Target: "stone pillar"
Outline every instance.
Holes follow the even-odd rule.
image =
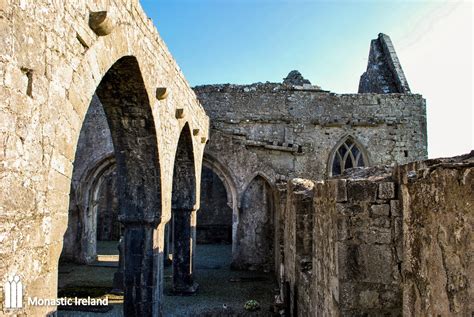
[[[192,272],[194,272],[194,267],[196,251],[197,237],[197,210],[193,208],[191,215],[190,225],[191,227],[191,235],[190,233],[191,239],[191,248],[190,253],[191,251],[191,256],[190,256]]]
[[[113,284],[113,288],[112,293],[117,294],[121,294],[123,293],[124,285],[124,258],[123,260],[124,254],[124,241],[123,236],[122,236],[119,241],[118,247],[119,255],[119,261],[118,268],[117,272],[114,273]]]
[[[153,251],[154,226],[148,223],[131,224],[125,223],[124,234],[124,316],[138,316],[142,317],[149,316],[153,316],[153,311],[157,311],[159,304],[155,297],[157,287],[156,270],[159,264],[159,257]]]
[[[192,225],[193,209],[173,209],[173,219],[174,223],[173,238],[174,249],[173,256],[173,293],[180,295],[189,295],[195,293],[198,288],[198,284],[194,282],[193,277],[193,230],[195,230]]]
[[[173,234],[173,219],[171,218],[169,222],[165,225],[164,234],[164,265],[165,267],[169,267],[171,265],[173,257],[173,238],[172,240]]]
[[[153,312],[153,316],[163,316],[163,299],[164,277],[164,264],[165,252],[164,248],[165,242],[165,224],[160,224],[154,232],[154,246],[153,250],[157,264],[155,267],[156,272],[155,277],[156,282],[155,295],[155,300],[158,304],[154,306],[155,311]]]

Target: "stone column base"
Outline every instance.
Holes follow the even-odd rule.
[[[122,295],[124,292],[123,286],[124,284],[124,277],[123,272],[118,271],[120,272],[114,272],[113,284],[113,288],[111,292],[113,294]]]

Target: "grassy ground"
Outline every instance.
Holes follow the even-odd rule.
[[[167,268],[165,272],[164,316],[222,316],[238,314],[242,315],[247,314],[243,306],[247,300],[257,300],[261,306],[260,312],[250,314],[251,316],[266,315],[273,300],[274,279],[272,275],[267,273],[236,271],[230,270],[231,254],[231,246],[225,245],[198,245],[196,253],[195,278],[200,287],[196,295],[187,297],[167,295],[171,289],[172,275],[171,269]],[[222,308],[225,304],[227,309]]]
[[[273,300],[273,294],[275,286],[273,275],[269,273],[234,271],[230,270],[231,252],[231,245],[198,245],[196,250],[195,279],[200,286],[198,292],[192,296],[171,296],[172,280],[172,272],[170,267],[166,268],[164,274],[164,285],[163,311],[165,317],[185,316],[269,316],[269,308]],[[77,265],[69,263],[60,266],[59,281],[59,296],[97,297],[108,296],[112,309],[104,313],[69,311],[59,311],[58,316],[64,317],[75,316],[122,316],[122,297],[110,293],[112,286],[113,275],[116,270],[116,243],[109,243],[100,245],[97,250],[104,256],[98,258],[102,260],[94,266]],[[256,312],[249,312],[244,309],[244,303],[249,300],[257,300],[262,308]]]
[[[93,265],[80,265],[72,263],[60,263],[59,269],[58,290],[58,297],[64,297],[75,298],[73,297],[86,298],[89,296],[93,298],[102,298],[106,296],[109,298],[109,307],[104,310],[103,307],[92,307],[91,310],[102,311],[101,313],[93,312],[62,310],[58,310],[58,316],[62,317],[87,316],[122,316],[122,310],[123,296],[110,293],[112,286],[113,276],[118,267],[118,251],[117,246],[118,242],[112,241],[110,242],[99,242],[97,247],[98,259]],[[70,309],[75,307],[65,307]]]

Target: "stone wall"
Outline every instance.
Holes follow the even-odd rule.
[[[337,294],[336,299],[339,311],[341,315],[397,316],[401,311],[401,300],[402,296],[400,275],[401,249],[401,226],[400,215],[397,208],[395,185],[391,176],[391,171],[370,173],[370,177],[342,176],[348,180],[335,180],[336,184],[319,192],[324,183],[317,184],[315,213],[316,221],[314,240],[324,239],[324,228],[336,225],[329,231],[335,231],[334,252],[336,265],[335,269],[338,282],[335,290],[331,289],[332,295]],[[326,209],[334,212],[331,218],[328,223],[319,220],[319,213],[324,213]],[[331,266],[325,263],[325,257],[316,253],[316,269],[320,266],[327,266],[331,272]],[[322,287],[328,285],[334,288],[334,280],[329,280],[329,284],[323,282]],[[315,285],[316,293],[320,285]],[[336,189],[331,195],[331,188]]]
[[[248,186],[243,195],[241,205],[239,211],[239,220],[237,233],[238,239],[238,252],[235,254],[232,265],[234,268],[243,269],[269,271],[273,269],[274,259],[274,193],[271,187],[263,177],[257,175]]]
[[[145,112],[115,114],[116,123],[122,126],[123,137],[129,135],[126,131],[154,131],[143,141],[156,151],[160,171],[153,179],[161,184],[161,201],[158,207],[148,212],[146,221],[154,223],[146,236],[157,241],[147,244],[157,257],[163,249],[163,226],[171,216],[171,195],[173,164],[180,132],[185,124],[189,124],[192,134],[197,183],[196,192],[198,196],[203,149],[208,136],[208,118],[159,35],[152,21],[148,19],[136,0],[75,1],[55,2],[41,0],[32,2],[7,0],[0,3],[0,82],[0,141],[2,145],[0,177],[0,285],[9,276],[18,275],[23,283],[25,297],[54,298],[57,292],[57,265],[68,220],[68,209],[74,157],[82,123],[93,96],[106,74],[110,80],[121,80],[121,86],[115,86],[116,97],[132,103],[128,110],[139,108]],[[54,311],[56,307],[37,307],[25,305],[20,313],[38,316]],[[0,293],[0,315],[10,314],[4,309],[3,289]],[[147,308],[159,309],[157,300]],[[111,99],[106,102],[110,108],[117,106]],[[108,87],[102,86],[102,94],[107,95]],[[133,91],[138,84],[143,89]],[[157,289],[156,296],[160,294],[159,284]],[[146,113],[146,118],[136,118]],[[138,170],[144,165],[136,164]],[[110,74],[111,68],[118,71]]]
[[[308,315],[308,311],[310,298],[310,288],[303,286],[308,285],[311,274],[313,243],[312,233],[314,214],[313,200],[314,190],[314,183],[310,181],[301,179],[292,179],[288,185],[288,196],[285,208],[282,213],[285,217],[283,224],[284,228],[283,232],[284,236],[283,243],[284,256],[283,269],[285,280],[289,284],[289,288],[288,292],[290,296],[286,300],[287,305],[290,312],[295,315],[299,314],[303,316]]]
[[[299,74],[292,72],[283,83],[261,83],[249,85],[215,85],[194,87],[195,92],[211,119],[210,139],[205,151],[206,155],[219,163],[233,188],[227,188],[239,208],[246,188],[257,175],[263,175],[275,193],[278,184],[292,178],[323,179],[331,175],[332,160],[338,147],[348,140],[358,145],[367,166],[402,163],[427,158],[425,100],[418,94],[336,94],[321,90],[318,86],[312,85]],[[240,237],[234,233],[234,259],[238,252]],[[239,216],[234,208],[234,226],[238,227]],[[261,197],[256,196],[253,204],[258,205]],[[276,212],[274,222],[278,226],[277,218],[283,218]]]
[[[452,159],[436,160],[406,165],[400,168],[399,175],[403,201],[403,272],[404,280],[403,316],[470,316],[474,314],[474,187],[474,151],[472,154]]]
[[[282,265],[284,269],[281,283],[288,311],[291,316],[400,316],[467,316],[474,312],[472,304],[474,273],[471,256],[474,250],[473,240],[474,155],[474,151],[470,154],[450,159],[420,161],[395,167],[384,166],[349,170],[340,177],[314,183],[308,180],[294,179],[289,181],[283,223]]]
[[[314,227],[312,232],[313,242],[312,267],[312,283],[306,286],[310,291],[312,300],[306,309],[311,311],[314,314],[325,316],[335,316],[340,315],[340,309],[339,305],[340,297],[338,262],[339,258],[338,247],[338,239],[339,235],[337,219],[337,213],[336,206],[338,198],[336,185],[343,185],[342,193],[345,194],[345,184],[342,180],[339,182],[317,182],[315,202],[317,201],[318,213],[316,217],[315,203],[313,206]],[[342,199],[346,199],[343,194]]]
[[[410,89],[399,61],[390,37],[380,32],[377,39],[372,40],[371,43],[369,55],[369,59],[366,72],[361,76],[358,93],[410,93]]]
[[[262,201],[256,191],[249,198],[248,186],[258,177],[263,177],[273,195],[267,196],[274,200],[278,184],[294,177],[321,179],[333,175],[332,163],[338,149],[347,142],[356,145],[361,156],[359,164],[369,166],[384,164],[404,163],[415,160],[427,158],[425,101],[420,95],[395,93],[385,94],[385,90],[377,94],[337,94],[328,92],[312,84],[297,71],[291,71],[282,83],[272,83],[244,85],[214,85],[194,87],[196,94],[211,118],[211,132],[205,155],[209,163],[208,168],[222,180],[227,196],[227,203],[232,209],[232,238],[234,263],[236,267],[245,267],[248,263],[242,262],[240,247],[247,246],[255,240],[245,238],[242,232],[253,232],[254,228],[242,228],[240,221],[245,219],[245,208],[258,210]],[[200,213],[197,226],[210,226],[213,218],[218,226],[222,222],[216,208],[209,208],[207,198],[203,195],[205,213]],[[275,228],[262,228],[262,230],[274,233],[276,239],[283,237],[278,231],[279,221],[284,218],[276,211],[270,221],[264,221],[265,225],[275,224]],[[392,46],[388,47],[389,38],[385,36],[377,41],[383,41],[393,60],[396,56]],[[279,208],[277,201],[268,201],[269,205]],[[277,247],[274,254],[279,257]],[[215,226],[214,233],[220,230]],[[241,205],[245,201],[247,207]]]
[[[103,188],[106,192],[99,190],[105,177],[113,176],[116,180],[114,149],[111,134],[103,107],[98,97],[94,95],[85,117],[81,129],[74,159],[69,204],[68,226],[64,236],[63,248],[61,258],[65,260],[71,260],[83,263],[89,263],[95,260],[97,233],[97,214],[106,206],[118,198],[116,188]],[[100,197],[100,193],[107,194],[111,197]],[[84,214],[91,215],[84,218]],[[110,180],[115,183],[115,180]]]
[[[307,185],[303,191],[293,184],[313,184],[309,181],[295,180],[290,182],[287,209],[287,224],[285,244],[285,260],[295,264],[285,262],[285,275],[293,289],[289,302],[294,316],[342,315],[343,316],[367,314],[371,316],[388,315],[397,316],[401,311],[401,301],[402,297],[399,265],[401,261],[396,252],[401,245],[401,236],[397,237],[401,230],[400,214],[398,213],[395,187],[390,171],[381,170],[369,177],[343,176],[350,178],[317,182],[313,194],[311,186]]]
[[[80,187],[85,175],[86,174],[105,158],[113,155],[114,150],[111,133],[108,125],[106,116],[102,105],[97,95],[94,95],[92,99],[81,127],[73,164],[72,185],[75,188]]]
[[[117,191],[117,181],[116,170],[105,176],[98,191],[97,210],[98,210],[97,217],[97,241],[119,241],[122,233],[121,225],[118,219],[119,213],[119,207]]]
[[[322,91],[314,86],[306,87],[267,83],[240,86],[236,85],[225,85],[203,86],[194,88],[198,97],[211,119],[211,136],[206,152],[210,155],[218,157],[230,170],[240,184],[257,171],[261,171],[277,179],[299,177],[311,179],[323,179],[329,175],[329,163],[331,155],[338,143],[346,137],[351,136],[361,144],[363,152],[368,156],[368,166],[397,163],[401,164],[427,157],[425,103],[421,95],[395,94],[357,94],[341,95]]]

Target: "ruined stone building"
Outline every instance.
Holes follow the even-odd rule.
[[[150,316],[159,314],[162,291],[162,271],[165,223],[170,219],[172,206],[181,221],[182,253],[190,250],[190,228],[194,226],[196,212],[199,208],[199,189],[203,150],[208,137],[208,118],[156,30],[152,22],[148,19],[137,1],[76,1],[58,2],[40,1],[15,3],[5,0],[1,5],[1,105],[2,158],[1,177],[0,275],[3,281],[12,275],[19,277],[24,287],[24,297],[53,298],[57,297],[58,262],[63,246],[63,238],[68,226],[70,197],[74,161],[81,128],[94,95],[100,98],[113,142],[119,214],[124,244],[124,314],[128,316]],[[182,264],[175,258],[177,281],[184,288],[188,286],[191,261],[182,256]],[[26,301],[20,311],[31,316],[43,316],[53,311],[57,307],[29,305]],[[16,314],[18,310],[9,310],[4,301],[5,293],[2,286],[1,298],[1,315]],[[103,161],[104,167],[95,171],[106,177],[109,162]],[[183,186],[187,190],[173,191],[176,186]],[[90,228],[83,228],[86,234]],[[113,183],[110,177],[106,182]]]
[[[136,1],[103,1],[96,3],[70,2],[1,5],[1,94],[0,267],[1,284],[13,275],[22,279],[25,297],[54,298],[57,293],[59,259],[89,265],[97,259],[99,242],[122,240],[117,285],[124,291],[123,316],[162,316],[163,270],[171,262],[173,293],[186,296],[199,290],[193,273],[196,244],[230,244],[233,269],[272,272],[278,289],[274,310],[289,316],[467,316],[474,313],[473,219],[474,155],[427,161],[426,107],[422,96],[411,92],[389,36],[381,34],[371,42],[367,69],[360,79],[358,94],[336,94],[311,83],[297,71],[291,71],[281,83],[230,84],[208,85],[190,88],[157,32]],[[5,305],[5,286],[0,293],[0,316],[22,313],[32,317],[55,313],[56,307],[25,305],[14,310]]]

